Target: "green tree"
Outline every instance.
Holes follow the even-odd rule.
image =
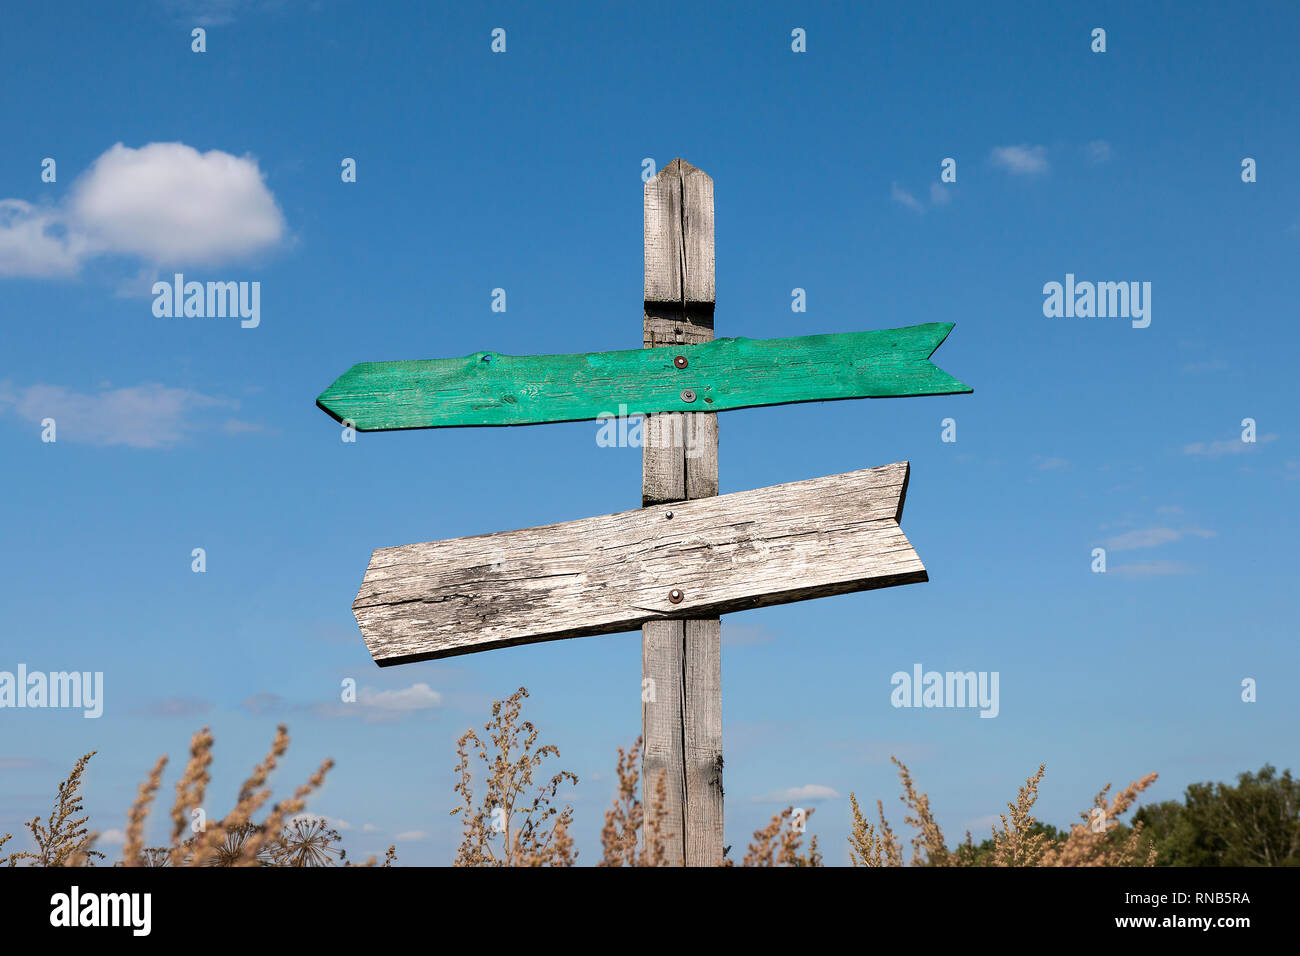
[[[1186,788],[1183,802],[1169,801],[1142,807],[1133,819],[1144,823],[1158,850],[1157,866],[1261,866],[1300,865],[1300,781],[1293,779],[1289,770],[1280,773],[1269,763],[1256,773],[1248,772],[1238,775],[1237,784],[1197,783]]]

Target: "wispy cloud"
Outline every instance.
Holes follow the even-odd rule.
[[[992,150],[990,158],[994,165],[998,166],[1013,174],[1022,175],[1032,175],[1045,173],[1048,169],[1045,146],[1015,145],[996,147]]]
[[[48,764],[40,758],[15,756],[7,757],[0,756],[0,771],[21,771],[42,768]]]
[[[123,445],[136,448],[158,448],[175,444],[192,432],[209,427],[204,417],[208,412],[237,409],[239,401],[202,394],[194,390],[170,387],[155,383],[119,388],[103,388],[96,393],[79,392],[63,386],[46,384],[18,387],[0,381],[0,413],[11,412],[24,421],[38,424],[49,418],[55,420],[56,439],[102,446]],[[229,420],[223,428],[227,433],[236,434],[256,430],[248,427],[229,428]]]
[[[778,791],[756,798],[756,802],[784,802],[797,804],[814,803],[830,800],[840,799],[840,794],[829,786],[810,784]]]
[[[1125,577],[1145,577],[1168,576],[1192,574],[1195,570],[1192,566],[1182,561],[1170,560],[1144,562],[1114,567],[1109,569],[1109,573]]]
[[[949,189],[938,183],[932,183],[929,188],[929,206],[921,199],[905,188],[896,183],[891,183],[891,199],[903,206],[915,212],[923,214],[929,208],[938,207],[948,204],[951,200],[951,193]]]
[[[1045,458],[1039,458],[1035,466],[1037,470],[1044,471],[1055,471],[1068,470],[1070,467],[1070,463],[1067,459],[1059,457],[1047,457]]]
[[[1108,162],[1112,156],[1112,147],[1110,143],[1104,139],[1100,139],[1089,142],[1085,148],[1088,161],[1092,164],[1097,165]]]
[[[920,212],[924,211],[924,206],[912,193],[895,183],[891,183],[891,199],[910,209]]]
[[[360,717],[368,723],[396,721],[424,711],[434,710],[441,706],[443,698],[441,693],[432,689],[427,683],[417,682],[409,687],[397,689],[380,690],[364,687],[358,690],[356,702],[342,702],[326,705],[318,705],[313,708],[318,715],[326,717]]]
[[[1215,536],[1215,532],[1198,528],[1177,529],[1166,527],[1150,527],[1126,532],[1108,539],[1103,543],[1107,550],[1122,551],[1156,547],[1192,537],[1210,538]]]
[[[205,27],[210,26],[227,25],[235,21],[237,15],[242,10],[246,12],[252,4],[246,0],[163,0],[163,5],[176,21]]]
[[[200,716],[212,711],[213,702],[200,698],[177,696],[171,696],[146,702],[132,711],[133,714],[159,718],[176,718]]]
[[[255,434],[271,434],[273,430],[260,423],[253,422],[236,419],[229,419],[220,426],[222,432],[232,435]]]
[[[359,702],[364,706],[386,711],[407,712],[435,708],[441,704],[441,695],[430,688],[428,684],[420,682],[406,688],[394,690],[373,691],[364,687],[359,694]]]
[[[418,841],[428,839],[430,834],[425,831],[419,830],[408,830],[396,834],[394,838],[398,841]]]
[[[1183,454],[1188,455],[1215,458],[1231,455],[1245,454],[1256,450],[1258,446],[1276,440],[1280,435],[1273,433],[1258,436],[1256,442],[1245,442],[1239,438],[1213,441],[1209,442],[1194,442],[1183,447]]]
[[[244,699],[240,705],[242,709],[251,714],[260,716],[282,712],[287,708],[287,703],[281,696],[272,692],[260,692]]]

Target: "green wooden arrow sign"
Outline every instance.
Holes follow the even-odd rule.
[[[973,390],[928,361],[953,328],[953,323],[931,323],[898,329],[760,340],[730,337],[700,344],[618,351],[538,356],[510,356],[487,351],[450,359],[364,363],[354,365],[321,394],[316,403],[333,417],[363,431],[456,426],[511,425],[590,420],[606,416],[695,411],[715,412],[749,407],[813,401],[968,393]]]

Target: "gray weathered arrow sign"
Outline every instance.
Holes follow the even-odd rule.
[[[910,467],[904,462],[849,473],[527,529],[374,550],[353,610],[370,652],[379,665],[386,666],[527,643],[632,630],[654,620],[703,617],[757,607],[927,580],[925,568],[899,527]]]

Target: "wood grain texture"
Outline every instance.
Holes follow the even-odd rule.
[[[677,363],[689,346],[707,348],[714,337],[715,280],[713,183],[708,175],[677,158],[648,184],[644,192],[645,303],[643,317],[643,348],[650,350],[635,359],[661,366],[671,353],[674,372],[657,389],[668,405],[647,416],[643,436],[643,505],[716,496],[718,488],[717,414],[695,410],[713,404],[697,393],[695,402],[684,402],[682,375]],[[664,797],[665,849],[668,860],[689,865],[716,865],[722,861],[722,779],[701,780],[701,763],[721,763],[720,619],[712,618],[650,622],[642,628],[643,672],[642,735],[643,807],[654,807],[657,795]],[[711,684],[701,678],[717,671],[719,680]],[[646,685],[656,690],[647,698]]]
[[[685,842],[684,857],[687,866],[716,866],[722,863],[724,846],[721,662],[721,621],[717,616],[683,621],[683,758],[687,799],[684,811]]]
[[[646,303],[690,307],[703,306],[711,311],[715,302],[714,217],[713,180],[704,172],[677,158],[666,166],[645,185],[643,206],[644,274],[644,299]]]
[[[751,608],[926,580],[925,569],[899,527],[909,466],[904,462],[832,476],[533,528],[375,550],[353,609],[372,656],[383,666],[534,642],[631,630],[653,621],[708,617]],[[683,591],[680,603],[669,600],[673,588]]]
[[[815,401],[956,394],[972,390],[928,360],[954,327],[951,323],[933,323],[896,329],[770,339],[726,338],[712,341],[712,310],[701,303],[646,303],[643,350],[516,357],[488,351],[446,359],[355,364],[318,397],[318,405],[339,421],[348,420],[361,431],[435,427],[524,425],[665,412],[714,412],[759,406]],[[685,389],[695,392],[692,402],[681,397]],[[685,368],[678,367],[678,356],[688,361]]]

